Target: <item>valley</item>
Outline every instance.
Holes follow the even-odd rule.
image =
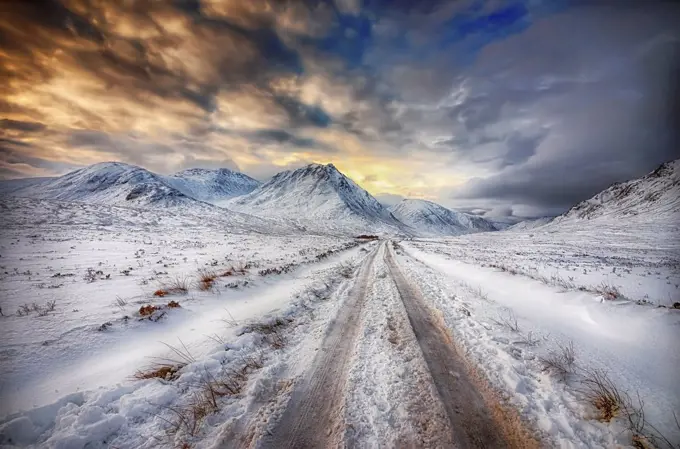
[[[230,170],[189,170],[173,175],[159,175],[121,163],[98,164],[60,177],[0,182],[0,306],[3,337],[0,346],[0,447],[104,448],[391,447],[593,447],[675,447],[680,435],[674,414],[680,407],[678,330],[680,323],[679,165],[676,160],[639,179],[614,186],[553,219],[524,222],[499,232],[490,221],[424,200],[406,200],[388,208],[331,165],[315,164],[278,174],[264,184]],[[601,403],[602,384],[615,389],[618,403]]]

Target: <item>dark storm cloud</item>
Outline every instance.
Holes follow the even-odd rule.
[[[16,120],[6,119],[2,119],[0,122],[0,129],[21,131],[28,132],[36,132],[45,129],[45,125],[41,123],[35,122],[20,121]]]
[[[271,142],[281,144],[291,144],[296,147],[307,148],[320,147],[324,146],[313,139],[298,137],[284,130],[260,130],[252,133],[250,135],[254,140],[266,143]]]
[[[331,118],[321,107],[306,104],[294,98],[281,96],[277,96],[275,99],[276,103],[284,110],[286,111],[290,118],[292,126],[308,126],[327,127],[331,122]]]
[[[3,153],[13,147],[30,147],[31,145],[30,143],[19,140],[6,138],[0,138],[0,153]]]
[[[671,29],[671,21],[680,19],[677,11],[662,9],[654,13],[633,8],[624,11],[602,8],[575,10],[558,18],[547,19],[543,26],[538,25],[520,37],[488,49],[488,53],[481,55],[474,73],[492,73],[506,89],[526,88],[523,96],[516,96],[505,105],[506,111],[497,115],[479,127],[492,130],[504,122],[513,123],[520,133],[544,124],[546,132],[534,145],[527,141],[506,140],[510,151],[505,156],[525,155],[523,163],[509,167],[499,166],[500,170],[486,178],[474,179],[452,193],[452,198],[494,202],[501,201],[533,208],[539,216],[541,211],[559,212],[617,182],[643,175],[661,163],[678,157],[677,119],[680,36]],[[509,60],[530,44],[539,57],[519,59],[508,66],[498,58]],[[576,44],[566,37],[577,25],[580,26]],[[600,36],[604,26],[617,35]],[[557,52],[558,58],[547,57],[548,49]],[[522,125],[525,118],[530,126]]]
[[[253,84],[266,91],[272,77],[283,73],[300,74],[303,70],[299,54],[284,43],[273,27],[273,20],[257,11],[244,11],[242,19],[261,25],[263,27],[248,28],[234,22],[237,18],[208,15],[201,10],[199,3],[178,8],[164,2],[139,2],[129,5],[116,2],[100,4],[96,3],[49,0],[41,3],[17,3],[10,6],[8,14],[0,24],[0,38],[9,54],[1,67],[2,72],[9,79],[39,78],[43,82],[56,75],[54,68],[45,64],[43,55],[57,51],[78,70],[100,80],[109,88],[120,89],[119,95],[136,95],[135,102],[150,103],[154,97],[184,99],[211,113],[215,107],[215,94],[220,90],[239,89],[246,84]],[[187,55],[204,58],[206,67],[202,73],[194,73],[181,67],[182,62],[163,57],[163,52],[179,45],[186,45]],[[318,107],[297,104],[284,98],[280,101],[284,109],[292,114],[292,120],[306,118],[315,124],[327,123],[327,118]],[[179,30],[164,27],[166,21],[181,21]],[[128,27],[139,27],[139,33],[131,32]]]

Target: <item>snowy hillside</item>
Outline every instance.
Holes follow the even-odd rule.
[[[680,159],[665,163],[652,172],[641,178],[621,183],[616,183],[593,197],[574,206],[568,212],[554,219],[553,224],[578,220],[589,220],[602,217],[625,218],[639,217],[645,219],[653,218],[657,220],[676,220],[680,211]]]
[[[430,235],[458,235],[470,233],[497,230],[494,226],[483,218],[448,209],[433,202],[417,199],[405,199],[389,209],[397,219],[420,232]]]
[[[73,202],[81,202],[132,207],[145,207],[152,206],[165,207],[191,204],[195,205],[199,204],[193,199],[166,183],[162,177],[142,168],[118,162],[107,162],[93,165],[44,182],[30,183],[25,187],[13,191],[11,195],[39,199],[48,199]]]
[[[232,234],[251,234],[284,235],[299,234],[300,229],[287,222],[279,222],[223,209],[198,202],[188,207],[174,208],[133,208],[104,204],[15,197],[0,198],[0,229],[23,228],[51,226],[68,228],[74,226],[89,228],[111,227],[121,232],[136,225],[150,231],[155,229],[160,236],[166,234],[176,228],[224,230]]]
[[[196,168],[185,170],[169,176],[159,175],[137,166],[116,162],[98,163],[60,177],[20,179],[0,182],[0,193],[13,196],[66,201],[73,201],[112,205],[138,207],[156,206],[164,207],[188,204],[197,205],[195,200],[202,202],[216,202],[249,193],[262,183],[246,175],[226,169],[209,170]]]
[[[490,223],[498,230],[504,230],[518,223],[517,218],[515,217],[508,217],[488,216],[484,216],[484,219]]]
[[[46,183],[56,178],[52,177],[38,177],[34,178],[24,178],[18,179],[4,180],[0,181],[0,195],[14,195],[15,193],[32,186],[37,186],[41,184]]]
[[[529,219],[518,223],[507,228],[508,231],[522,231],[534,229],[541,227],[551,222],[555,217],[541,217],[534,219]]]
[[[309,229],[332,232],[351,233],[363,232],[372,233],[391,233],[409,231],[386,208],[367,192],[340,172],[332,165],[312,164],[293,171],[286,171],[275,175],[272,179],[249,194],[233,199],[224,205],[230,209],[266,217],[273,217],[291,220]]]
[[[251,192],[262,183],[244,174],[223,168],[213,170],[207,169],[194,168],[185,170],[163,178],[167,183],[184,194],[198,200],[214,203],[227,199],[247,194]]]

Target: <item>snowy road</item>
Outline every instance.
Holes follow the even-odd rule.
[[[404,276],[393,254],[390,241],[379,246],[365,259],[349,295],[336,317],[330,324],[320,349],[306,373],[296,384],[283,414],[270,431],[256,446],[263,448],[299,448],[362,447],[368,442],[353,438],[348,429],[360,428],[361,422],[352,423],[351,396],[354,382],[364,383],[369,379],[351,378],[349,371],[353,364],[361,363],[357,358],[369,327],[379,327],[382,323],[360,318],[380,316],[374,309],[386,307],[385,301],[378,301],[374,293],[391,294],[391,301],[401,302],[399,321],[412,326],[394,326],[397,317],[391,315],[387,323],[388,340],[393,346],[399,342],[417,349],[411,353],[417,359],[426,384],[405,392],[411,398],[389,397],[391,401],[401,400],[413,404],[429,397],[430,407],[412,407],[399,417],[404,433],[400,435],[394,422],[390,435],[382,434],[383,441],[395,437],[394,443],[419,447],[434,442],[448,447],[477,448],[535,447],[532,438],[523,438],[521,445],[516,444],[526,434],[520,425],[504,422],[507,417],[497,411],[498,405],[480,392],[479,379],[472,379],[472,372],[454,347],[450,334],[423,300],[418,288]],[[397,288],[385,293],[380,284],[380,277]],[[370,408],[370,404],[358,402],[355,406]],[[387,408],[397,408],[402,404],[392,403]],[[373,433],[378,429],[373,421]]]
[[[605,370],[617,387],[645,402],[646,419],[674,440],[673,412],[680,404],[674,369],[680,362],[679,352],[673,343],[680,321],[676,311],[626,303],[607,304],[588,291],[565,291],[527,277],[457,259],[446,251],[446,241],[384,241],[359,246],[302,267],[286,275],[259,279],[256,285],[243,290],[206,293],[200,301],[191,301],[164,326],[126,330],[130,343],[122,353],[96,351],[70,385],[66,364],[25,384],[40,393],[33,401],[55,402],[0,423],[0,443],[11,441],[21,447],[97,447],[101,440],[120,448],[185,447],[204,449],[368,447],[507,448],[571,448],[628,447],[633,438],[621,416],[606,422],[580,392],[577,376],[563,381],[545,370],[540,359],[568,343],[573,344],[579,368]],[[116,382],[150,355],[158,355],[162,339],[179,335],[195,356],[171,379]],[[50,378],[65,389],[101,387],[64,397],[68,391],[47,392]],[[215,405],[196,417],[197,405],[208,392],[216,393]],[[102,342],[113,348],[118,334],[110,332]],[[240,324],[226,326],[223,317]]]
[[[451,425],[452,435],[457,447],[464,448],[489,447],[500,448],[508,447],[489,411],[480,392],[469,376],[464,362],[456,352],[450,334],[440,323],[424,302],[419,291],[403,274],[393,256],[392,250],[388,248],[386,257],[390,272],[403,302],[410,322],[437,390],[441,398]]]
[[[667,420],[679,403],[673,379],[679,358],[668,337],[677,325],[677,316],[660,309],[606,305],[587,292],[565,292],[524,277],[512,275],[423,252],[410,245],[384,242],[365,258],[349,294],[330,323],[316,355],[298,378],[281,414],[273,419],[262,437],[235,447],[286,448],[356,447],[455,447],[459,448],[504,447],[608,447],[625,445],[630,433],[621,419],[610,422],[597,419],[597,411],[584,400],[577,375],[565,383],[550,375],[542,366],[541,357],[568,343],[575,345],[579,368],[604,371],[621,390],[646,402],[645,415],[670,438],[675,438]]]
[[[343,400],[343,386],[346,381],[347,373],[359,330],[359,319],[366,302],[366,294],[373,272],[373,263],[377,254],[382,251],[384,245],[380,245],[368,256],[361,269],[349,297],[328,330],[321,349],[312,365],[312,369],[304,379],[297,384],[282,419],[278,423],[271,436],[263,441],[261,447],[272,448],[304,448],[337,446],[340,435],[338,418],[342,412],[341,407]]]

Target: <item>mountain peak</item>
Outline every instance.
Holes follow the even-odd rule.
[[[161,176],[140,167],[120,162],[101,162],[66,174],[37,185],[15,192],[16,196],[24,196],[41,199],[52,199],[64,201],[73,201],[138,207],[151,205],[163,207],[188,204],[195,201],[167,184]]]
[[[170,176],[159,175],[140,167],[120,162],[111,161],[98,163],[79,169],[56,178],[51,178],[39,183],[25,183],[24,187],[11,189],[14,195],[31,197],[41,199],[51,199],[139,207],[156,206],[163,207],[184,205],[222,200],[250,192],[258,186],[260,182],[240,173],[225,169],[189,169]],[[204,203],[197,207],[206,207]]]
[[[450,209],[428,200],[420,199],[410,199],[406,198],[389,209],[396,218],[411,227],[433,235],[457,235],[475,232],[490,231],[496,230],[494,226],[483,218]]]
[[[179,171],[172,176],[184,176],[207,175],[212,175],[216,174],[223,175],[241,175],[246,176],[241,173],[227,168],[218,168],[214,169],[204,168],[190,168]]]
[[[333,163],[325,164],[313,163],[306,166],[301,167],[299,170],[317,172],[327,172],[329,173],[334,172],[341,173],[335,166]]]
[[[384,229],[391,228],[394,233],[402,224],[371,195],[342,173],[332,164],[319,164],[315,163],[290,171],[286,171],[278,174],[250,194],[234,199],[228,206],[248,213],[299,220],[303,218],[315,220],[330,226],[329,221],[338,220],[336,226],[341,227],[343,222],[350,229],[361,229],[361,232],[370,232],[373,226]]]
[[[165,177],[166,182],[189,196],[202,201],[211,202],[219,202],[227,199],[246,194],[251,192],[262,183],[242,173],[226,168],[211,169],[199,168],[191,168],[179,172],[171,176]]]
[[[109,161],[105,162],[96,163],[76,171],[85,171],[92,172],[112,170],[120,171],[135,170],[144,170],[143,168],[138,166],[121,162],[115,161]]]

